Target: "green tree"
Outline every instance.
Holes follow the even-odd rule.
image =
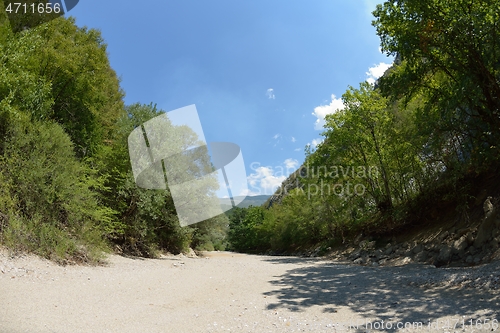
[[[102,143],[108,140],[116,122],[123,112],[123,93],[119,86],[119,81],[109,63],[106,52],[106,46],[98,30],[77,27],[73,19],[58,18],[35,28],[16,34],[8,34],[4,37],[5,43],[1,45],[1,62],[3,70],[16,74],[3,80],[4,90],[0,91],[1,97],[7,96],[36,119],[57,120],[72,139],[77,155],[81,158],[95,154]],[[34,88],[26,89],[27,84]],[[43,91],[44,96],[39,95]]]
[[[8,218],[8,222],[1,230],[0,241],[13,249],[28,250],[58,261],[95,261],[101,259],[101,251],[107,249],[105,238],[107,234],[116,231],[112,216],[113,212],[102,204],[92,188],[101,184],[91,179],[92,171],[76,159],[70,139],[58,123],[33,121],[25,114],[17,113],[14,120],[8,123],[8,136],[4,137],[4,148],[0,158],[0,178],[4,180],[0,194],[0,209]],[[3,109],[3,114],[15,111]]]
[[[373,23],[381,40],[382,50],[388,54],[398,55],[402,61],[399,69],[381,80],[381,87],[385,94],[398,98],[405,96],[407,101],[420,92],[426,104],[428,112],[437,112],[441,120],[437,131],[442,134],[449,131],[447,144],[457,140],[472,146],[468,151],[484,163],[487,159],[498,155],[497,145],[500,135],[500,73],[500,30],[497,23],[500,22],[499,1],[484,1],[461,0],[456,1],[430,0],[419,1],[415,0],[394,1],[378,5],[374,13],[376,19]],[[461,159],[468,158],[466,152]]]
[[[229,219],[229,229],[228,236],[231,247],[231,249],[241,252],[256,252],[269,249],[269,245],[266,241],[266,234],[261,231],[265,216],[265,210],[261,207],[251,206],[247,208],[242,208],[236,207],[232,209]]]
[[[350,87],[342,97],[346,108],[327,116],[324,135],[325,139],[323,143],[319,145],[314,155],[308,159],[312,169],[316,171],[317,179],[330,183],[335,182],[344,187],[348,181],[362,182],[378,208],[384,210],[391,209],[393,205],[393,199],[391,181],[392,176],[389,164],[389,153],[392,142],[391,127],[393,120],[389,111],[387,102],[368,82],[360,84],[360,90]]]
[[[101,150],[96,159],[96,168],[101,170],[103,177],[107,179],[106,185],[108,189],[103,192],[107,205],[118,212],[117,219],[125,225],[124,233],[113,240],[124,250],[139,255],[154,256],[159,250],[163,250],[177,253],[186,249],[190,246],[212,249],[216,246],[221,250],[225,241],[225,227],[227,223],[223,216],[215,217],[196,225],[182,228],[179,222],[172,196],[168,187],[164,190],[152,190],[139,188],[136,184],[132,172],[128,148],[128,137],[131,132],[149,120],[165,113],[152,105],[135,104],[126,107],[126,113],[118,120],[117,129],[111,139],[110,147]],[[197,135],[192,130],[185,126],[171,126],[170,130],[162,133],[153,133],[149,135],[161,135],[160,139],[168,143],[170,147],[180,153],[199,143]],[[189,171],[194,175],[207,173],[212,170],[199,170],[200,166],[205,168],[210,165],[205,161],[198,163],[192,162],[208,156],[203,155],[197,156],[190,155],[183,159],[183,171]],[[209,199],[218,185],[217,180],[208,176],[197,189],[206,193]]]

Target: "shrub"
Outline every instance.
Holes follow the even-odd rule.
[[[101,207],[95,193],[91,190],[88,171],[75,157],[71,141],[68,136],[58,124],[52,123],[32,121],[26,116],[17,113],[18,121],[10,123],[0,158],[0,173],[7,185],[0,190],[0,208],[6,211],[10,221],[3,231],[2,241],[10,247],[34,252],[48,258],[65,262],[74,260],[95,261],[99,260],[101,251],[108,248],[103,236],[106,230],[112,229],[112,211]]]

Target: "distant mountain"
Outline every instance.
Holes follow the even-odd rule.
[[[237,207],[244,208],[251,206],[260,206],[266,202],[269,198],[271,196],[267,195],[260,195],[256,196],[247,196],[246,198],[239,196],[241,197],[235,197],[237,202],[238,201],[242,199],[243,198],[245,199],[237,205]],[[232,208],[232,204],[230,199],[228,198],[219,198],[220,205],[224,208]]]

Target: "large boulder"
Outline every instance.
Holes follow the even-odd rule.
[[[437,260],[441,263],[447,263],[450,261],[452,254],[452,249],[450,246],[446,245],[442,245],[440,249],[439,256],[438,254]]]
[[[460,258],[464,257],[465,253],[465,249],[467,248],[468,244],[467,237],[464,235],[453,243],[453,253],[458,255]]]
[[[479,227],[477,234],[473,243],[474,247],[479,248],[483,246],[485,244],[492,238],[495,227],[495,223],[496,213],[493,213],[485,218]]]

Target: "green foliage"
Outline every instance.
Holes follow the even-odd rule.
[[[431,134],[432,144],[439,144],[442,149],[453,150],[458,154],[457,164],[469,159],[476,169],[484,170],[483,165],[489,165],[498,159],[498,148],[500,120],[500,61],[500,32],[497,25],[500,20],[499,1],[482,1],[407,0],[403,1],[386,1],[383,5],[379,5],[374,13],[376,19],[373,23],[381,40],[382,50],[389,54],[398,54],[403,62],[396,72],[380,80],[383,93],[396,99],[404,97],[407,103],[418,94],[424,104],[423,117],[437,120],[431,123],[434,129]],[[442,138],[441,143],[435,141],[438,137]]]
[[[35,28],[13,33],[3,10],[0,17],[0,242],[14,249],[29,251],[63,262],[74,261],[98,261],[111,242],[126,252],[137,255],[154,256],[160,251],[181,252],[191,246],[209,250],[226,248],[225,234],[228,222],[221,216],[191,227],[181,228],[169,190],[145,190],[137,187],[132,175],[126,139],[132,130],[146,121],[163,113],[151,105],[135,105],[125,108],[122,101],[123,94],[116,75],[109,65],[104,42],[97,30],[76,27],[73,19],[59,18]],[[180,151],[198,142],[195,133],[184,127],[175,127],[166,140]],[[208,178],[199,189],[210,192],[218,183]],[[193,174],[201,171],[194,166],[186,165]]]
[[[194,230],[193,233],[191,247],[200,251],[212,251],[216,250],[220,251],[224,251],[228,245],[227,234],[229,224],[229,220],[226,215],[220,215],[215,217],[193,225],[189,227]]]
[[[314,149],[310,146],[306,150],[307,158],[303,166],[308,172],[308,177],[301,179],[302,188],[288,194],[279,205],[275,205],[255,223],[249,223],[243,210],[231,223],[230,238],[237,249],[291,251],[330,239],[343,240],[361,230],[385,231],[413,219],[408,214],[422,208],[417,205],[429,203],[428,198],[444,193],[446,199],[464,206],[469,196],[471,174],[497,170],[500,160],[498,143],[500,139],[500,57],[499,1],[390,0],[376,7],[374,24],[381,39],[382,50],[398,57],[394,65],[374,86],[364,82],[356,89],[350,86],[342,97],[345,108],[327,116],[323,142]],[[260,247],[256,246],[256,238],[261,239]]]
[[[326,236],[326,226],[317,214],[319,206],[317,200],[307,196],[306,192],[299,189],[295,189],[285,197],[280,205],[273,206],[267,215],[268,217],[264,222],[263,230],[271,231],[270,244],[272,249],[279,252],[292,250],[319,242]]]
[[[249,206],[251,207],[245,208],[234,207],[229,219],[229,227],[230,229],[228,235],[229,241],[231,245],[231,249],[240,252],[256,252],[267,249],[269,245],[265,238],[263,240],[261,230],[266,212],[263,207],[259,207]]]
[[[178,253],[187,249],[191,242],[192,230],[180,227],[173,202],[169,192],[162,190],[146,190],[137,187],[130,172],[128,177],[115,194],[118,202],[127,204],[119,212],[120,221],[125,225],[125,233],[114,241],[126,252],[136,255],[152,257],[156,256],[159,250],[163,249],[174,253]]]
[[[3,0],[0,0],[0,46],[4,44],[9,36],[12,34],[12,30],[10,26],[10,22],[8,18],[7,14],[4,10],[4,4]]]
[[[106,179],[106,190],[102,192],[106,205],[117,211],[117,220],[124,225],[124,233],[112,239],[125,251],[137,255],[154,256],[161,250],[177,253],[185,251],[189,246],[202,250],[224,249],[226,245],[225,234],[228,222],[221,216],[184,228],[180,227],[174,204],[169,190],[148,190],[137,187],[133,178],[127,146],[128,136],[132,130],[149,120],[161,115],[163,111],[159,110],[152,104],[147,105],[136,104],[126,107],[126,113],[119,120],[109,148],[102,149],[97,156],[98,168]],[[166,133],[162,133],[162,139],[169,143],[172,149],[176,149],[180,152],[196,143],[198,139],[195,133],[185,126],[172,126],[171,130]],[[210,189],[214,188],[214,179],[207,179],[205,183],[201,184],[200,190],[208,193]],[[185,167],[196,173],[192,163],[183,163]]]
[[[389,0],[376,8],[374,23],[384,52],[397,56],[397,61],[375,86],[363,82],[358,88],[349,87],[342,97],[345,108],[327,116],[323,143],[314,148],[308,147],[305,166],[308,170],[300,185],[268,210],[261,207],[235,208],[231,212],[185,228],[180,227],[170,190],[146,190],[137,187],[131,171],[127,140],[131,131],[164,112],[152,104],[124,106],[119,81],[109,64],[105,44],[99,31],[75,26],[74,19],[58,18],[27,31],[21,28],[37,18],[23,18],[18,22],[9,22],[0,0],[0,241],[15,249],[31,251],[64,262],[73,260],[96,261],[111,242],[127,253],[155,257],[159,251],[181,252],[191,246],[199,250],[222,250],[228,247],[237,251],[260,252],[271,250],[279,252],[305,249],[318,243],[341,241],[362,229],[391,228],[404,221],[422,199],[445,189],[446,194],[465,204],[470,186],[464,181],[470,174],[494,170],[499,165],[500,115],[500,61],[499,1]],[[202,151],[193,150],[168,163],[168,169],[196,176],[212,170]],[[199,141],[196,134],[185,126],[171,126],[171,130],[160,134],[179,154]],[[216,179],[208,178],[195,190],[207,193],[207,200],[215,200]],[[194,158],[206,163],[192,163]]]
[[[72,140],[79,157],[89,156],[95,153],[102,142],[110,136],[117,119],[123,112],[122,92],[116,75],[110,67],[106,52],[106,47],[99,32],[95,30],[75,27],[74,19],[58,18],[50,22],[17,34],[7,35],[5,44],[1,46],[2,77],[1,78],[0,96],[7,96],[22,110],[31,114],[35,120],[54,120],[61,124]]]
[[[0,178],[7,179],[7,186],[2,186],[0,207],[9,215],[9,222],[2,234],[3,242],[13,248],[28,250],[53,259],[63,261],[78,259],[92,262],[100,259],[99,252],[108,248],[103,238],[104,234],[110,230],[111,211],[100,206],[98,199],[87,181],[86,169],[75,157],[71,141],[58,124],[47,122],[30,122],[28,116],[20,114],[16,123],[9,123],[9,135],[4,142],[4,150],[0,158]]]

